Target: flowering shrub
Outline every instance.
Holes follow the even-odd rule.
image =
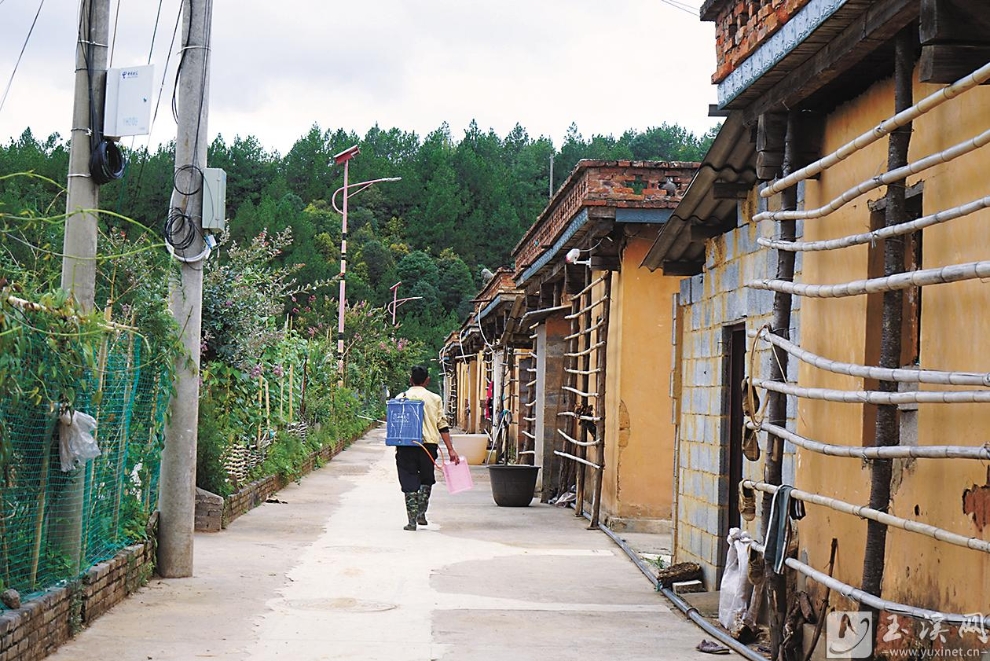
[[[383,310],[361,301],[345,310],[345,380],[341,386],[336,353],[336,339],[327,331],[335,325],[337,311],[333,301],[314,290],[317,285],[299,288],[292,277],[294,269],[275,267],[272,262],[292,240],[288,230],[273,237],[264,232],[243,248],[234,245],[220,261],[208,266],[204,287],[202,375],[197,482],[200,487],[225,496],[242,481],[274,473],[293,478],[311,452],[355,438],[375,419],[383,416],[386,389],[402,388],[419,346],[397,337]],[[286,431],[293,422],[305,422],[309,430],[305,441]],[[229,470],[245,456],[251,457],[245,470]],[[281,315],[287,304],[292,306],[286,318]]]

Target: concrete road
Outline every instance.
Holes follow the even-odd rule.
[[[127,661],[215,659],[234,661],[387,660],[519,661],[557,659],[625,661],[711,659],[694,648],[705,635],[667,602],[604,533],[592,531],[570,511],[538,504],[525,508],[499,508],[492,502],[485,467],[472,467],[475,489],[452,496],[438,483],[428,516],[432,524],[415,532],[404,531],[404,502],[394,474],[393,451],[384,446],[382,431],[373,431],[319,470],[277,494],[281,503],[268,503],[233,522],[223,533],[196,535],[195,578],[150,581],[149,585],[93,624],[49,658],[55,661],[106,660]]]

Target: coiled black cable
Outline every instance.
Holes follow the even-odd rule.
[[[89,164],[90,173],[93,181],[98,185],[103,185],[123,177],[127,163],[127,159],[116,144],[102,137],[94,136],[98,141],[91,152]]]
[[[199,167],[193,164],[188,164],[177,167],[173,174],[173,187],[175,191],[184,196],[192,196],[197,194],[202,188],[204,180],[204,173]],[[187,172],[191,172],[195,174],[188,182],[192,185],[187,189],[183,189],[179,184],[179,175]]]
[[[172,207],[163,224],[162,231],[164,239],[176,250],[182,251],[191,247],[200,233],[197,225],[190,216],[179,207]],[[195,195],[203,188],[203,172],[199,167],[190,164],[181,166],[173,172],[173,188],[180,196],[189,197]],[[188,189],[179,185],[180,174],[191,173]]]
[[[164,239],[175,249],[180,251],[185,250],[192,246],[198,234],[198,230],[191,217],[178,208],[174,206],[170,211],[163,225],[162,231]]]

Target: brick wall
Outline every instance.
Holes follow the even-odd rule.
[[[771,319],[773,292],[745,288],[746,281],[776,277],[776,253],[757,245],[757,237],[774,235],[775,223],[767,221],[757,225],[741,217],[737,228],[708,242],[704,273],[683,280],[678,298],[683,330],[682,336],[679,446],[676,561],[697,562],[703,570],[706,587],[711,590],[718,589],[721,554],[726,542],[719,535],[727,514],[728,490],[738,486],[728,484],[728,458],[725,447],[727,417],[724,402],[726,391],[724,367],[728,349],[724,341],[725,326],[742,322],[748,331],[756,331]],[[771,355],[764,342],[757,345],[757,370],[759,375],[769,376]],[[745,477],[761,480],[763,466],[762,460],[755,463],[744,460],[743,471]],[[784,482],[793,482],[793,448],[787,443],[784,470]],[[793,297],[792,340],[798,338],[800,297]],[[790,378],[796,379],[798,361],[789,362]],[[750,533],[756,535],[758,520],[749,525]],[[788,417],[793,420],[797,412],[788,410]],[[761,434],[761,447],[765,449],[765,435]],[[799,253],[796,268],[799,274],[801,262]],[[747,353],[753,340],[747,338]]]
[[[79,579],[59,588],[53,588],[23,603],[20,609],[0,612],[0,661],[35,661],[45,658],[79,631],[146,583],[153,573],[155,562],[155,545],[152,540],[127,547],[110,560],[93,566]],[[274,476],[253,483],[227,500],[225,511],[225,523],[245,513],[285,486],[286,481]],[[339,443],[313,454],[301,469],[302,475],[311,472],[318,463],[328,461],[345,447],[346,443]]]
[[[516,272],[520,272],[535,261],[556,239],[570,221],[584,207],[602,207],[657,209],[674,209],[697,170],[697,164],[677,162],[582,160],[555,195],[550,204],[528,230],[513,252]],[[676,191],[672,193],[663,187],[668,181],[674,183]]]
[[[279,476],[273,475],[249,484],[225,500],[223,510],[222,527],[226,527],[231,522],[264,502],[287,485],[288,481]],[[300,470],[300,475],[305,475],[313,471],[318,462],[325,463],[344,449],[346,443],[338,443],[331,447],[326,447],[310,456]]]
[[[714,20],[716,27],[716,44],[717,66],[712,83],[720,83],[785,23],[793,17],[810,0],[729,0],[725,2],[713,3],[710,11],[703,16],[703,20]]]
[[[59,588],[54,588],[26,602],[18,609],[3,612],[0,616],[0,661],[34,661],[44,658],[74,635],[77,631],[97,618],[147,582],[152,573],[154,565],[154,543],[150,541],[126,547],[112,559],[92,567],[79,579]]]

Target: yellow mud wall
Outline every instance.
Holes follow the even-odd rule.
[[[987,612],[990,589],[990,562],[985,554],[948,545],[920,535],[889,528],[883,598],[951,612]],[[988,482],[987,467],[977,461],[925,459],[895,463],[892,514],[990,540],[990,523],[963,512],[968,489],[971,507],[990,517],[990,489],[978,489]],[[975,281],[923,287],[920,352],[921,367],[930,369],[990,372],[990,283]],[[866,296],[837,299],[801,299],[801,343],[807,350],[837,361],[865,363]],[[831,537],[839,538],[835,577],[856,587],[861,584],[866,525],[862,520],[817,506],[809,506],[808,517],[800,525],[800,546],[812,566],[823,570],[827,564]],[[990,89],[983,87],[969,92],[914,122],[909,153],[910,163],[969,139],[989,128]],[[923,215],[935,213],[986,196],[990,154],[984,149],[908,178],[908,186],[923,182]],[[984,211],[923,230],[923,269],[988,259],[990,213]],[[796,461],[796,487],[862,505],[869,501],[869,470],[861,460],[829,457],[801,450]],[[921,404],[918,411],[918,444],[983,445],[988,439],[990,404]],[[828,116],[823,153],[829,153],[893,115],[892,82],[887,79]],[[801,400],[798,409],[798,433],[816,440],[858,446],[864,442],[862,405]],[[806,186],[806,209],[822,206],[854,186],[886,170],[887,140],[883,139],[853,155]],[[834,283],[866,278],[868,249],[866,245],[804,255],[803,283]],[[886,189],[881,188],[860,197],[828,217],[804,222],[804,240],[834,238],[870,230],[869,200],[881,199]],[[864,388],[862,380],[832,374],[801,364],[798,375],[802,386],[855,390]],[[939,87],[915,83],[915,102]]]
[[[463,391],[461,407],[465,414],[465,431],[469,433],[474,433],[478,430],[476,421],[478,414],[477,387],[479,368],[478,360],[474,358],[467,363],[465,387]]]
[[[639,267],[651,245],[649,237],[645,235],[641,238],[631,238],[623,253],[622,271],[614,274],[607,349],[606,408],[606,466],[603,485],[603,509],[616,523],[633,528],[668,527],[672,517],[674,429],[668,383],[671,371],[672,297],[679,289],[679,278],[664,276]]]
[[[485,429],[483,423],[486,400],[488,376],[490,368],[488,357],[483,351],[479,351],[475,363],[477,366],[477,370],[473,384],[472,418],[473,432],[479,433]]]
[[[466,414],[466,404],[469,400],[468,394],[469,390],[470,366],[470,361],[457,361],[456,366],[457,390],[456,394],[455,411],[456,426],[466,430],[469,425],[468,418]]]

